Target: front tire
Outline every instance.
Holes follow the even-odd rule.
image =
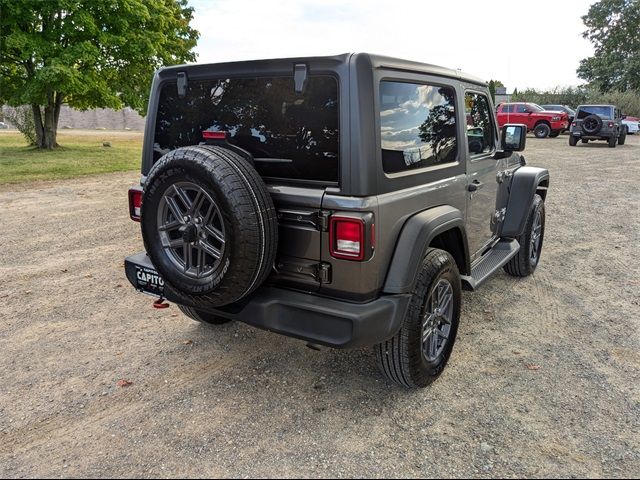
[[[212,325],[221,325],[229,322],[232,320],[222,317],[218,316],[190,307],[178,304],[178,307],[182,312],[184,314],[193,320],[198,322],[207,324]]]
[[[456,337],[459,322],[461,302],[461,287],[459,271],[453,257],[446,251],[430,248],[422,260],[422,267],[410,303],[401,327],[394,337],[374,347],[379,367],[384,376],[393,382],[408,388],[424,388],[437,379],[445,367],[450,357]]]
[[[550,135],[551,131],[550,126],[545,123],[540,123],[534,127],[534,134],[536,138],[540,138],[540,139],[548,137]]]
[[[550,134],[549,135],[550,138],[555,138],[559,136],[561,132],[560,130],[552,130]]]
[[[530,209],[523,233],[516,238],[520,245],[520,251],[502,268],[510,275],[520,277],[525,277],[532,274],[538,265],[542,249],[545,229],[545,208],[543,198],[539,195],[535,193]]]

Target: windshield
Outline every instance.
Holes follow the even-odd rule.
[[[606,119],[612,119],[612,108],[608,106],[581,106],[579,110],[577,117],[579,119],[583,119],[590,115],[594,114]]]
[[[163,155],[179,147],[197,145],[203,141],[202,131],[227,131],[230,142],[250,152],[254,158],[256,170],[264,177],[337,183],[339,179],[339,139],[338,82],[332,76],[309,76],[303,94],[295,94],[293,77],[272,77],[224,78],[189,82],[187,94],[184,98],[178,97],[176,83],[166,83],[161,90],[155,128],[154,150],[154,162]]]

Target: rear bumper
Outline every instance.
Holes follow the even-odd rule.
[[[277,287],[262,286],[250,296],[234,304],[219,308],[211,308],[201,305],[195,305],[178,293],[165,286],[164,297],[169,301],[180,304],[190,306],[227,318],[239,321],[260,328],[310,342],[335,348],[356,348],[374,345],[388,339],[397,333],[407,310],[410,298],[410,294],[386,295],[368,303],[358,304]],[[141,253],[125,258],[125,267],[127,277],[134,287],[139,289],[136,274],[139,268],[155,270],[146,254]]]
[[[594,135],[584,133],[582,130],[577,130],[572,132],[571,130],[570,135],[583,139],[588,140],[607,140],[611,137],[617,134],[613,132],[600,132]]]

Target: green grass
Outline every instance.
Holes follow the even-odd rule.
[[[69,178],[84,175],[136,170],[140,168],[142,141],[142,132],[104,131],[66,131],[62,130],[58,132],[58,143],[62,146],[52,151],[43,151],[27,146],[23,137],[15,131],[0,130],[0,184],[14,183],[37,180],[45,180]],[[111,142],[111,147],[103,147],[103,141]]]

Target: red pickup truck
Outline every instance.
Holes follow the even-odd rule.
[[[536,104],[532,103],[500,103],[497,108],[497,119],[499,128],[508,123],[526,124],[529,131],[533,131],[537,138],[556,137],[563,131],[567,129],[569,125],[568,117],[567,113],[558,111],[548,111]]]

